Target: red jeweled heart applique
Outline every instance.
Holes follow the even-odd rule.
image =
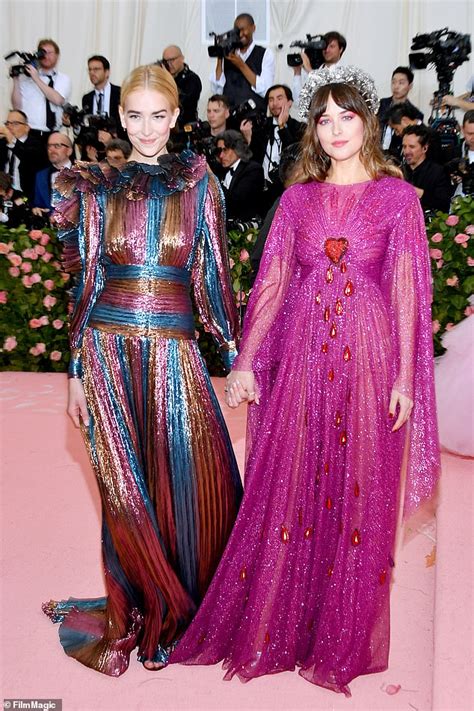
[[[343,255],[346,253],[349,244],[346,238],[342,238],[330,238],[325,241],[324,249],[327,256],[334,264],[338,264]]]

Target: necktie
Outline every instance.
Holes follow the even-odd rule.
[[[103,94],[104,93],[100,92],[96,95],[97,101],[97,114],[102,114],[103,112]]]
[[[15,156],[13,152],[14,151],[10,149],[9,165],[8,170],[9,175],[13,178],[14,174]]]
[[[51,107],[49,100],[45,96],[46,104],[46,125],[49,131],[52,131],[55,127],[56,123],[56,119],[55,114]],[[54,89],[54,84],[53,77],[49,75],[48,85]]]

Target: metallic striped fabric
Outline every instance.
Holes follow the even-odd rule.
[[[82,377],[91,422],[83,432],[100,491],[103,511],[102,536],[106,597],[88,600],[51,601],[42,608],[60,627],[60,639],[66,653],[89,667],[116,677],[127,669],[131,652],[137,645],[139,659],[166,663],[170,649],[188,625],[210,582],[234,523],[242,494],[240,478],[225,424],[195,339],[190,287],[203,322],[221,347],[227,366],[234,360],[238,323],[230,285],[221,190],[202,159],[189,152],[161,157],[157,166],[130,163],[121,173],[105,166],[80,165],[62,173],[56,185],[60,193],[55,214],[65,245],[65,266],[77,276],[71,322],[72,377]]]

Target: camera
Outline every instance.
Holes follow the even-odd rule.
[[[324,62],[322,51],[326,48],[327,44],[322,34],[316,35],[306,34],[306,41],[301,41],[297,40],[291,43],[289,47],[297,47],[304,50],[310,62],[312,69],[318,69]],[[302,58],[300,53],[291,53],[287,55],[287,63],[289,67],[297,67],[302,65]]]
[[[29,76],[28,72],[26,70],[27,65],[37,67],[39,60],[43,59],[46,55],[45,50],[40,48],[38,51],[33,53],[18,51],[13,51],[3,57],[7,61],[13,57],[17,57],[23,62],[11,66],[9,70],[9,76],[12,78],[20,76],[22,74]]]
[[[474,195],[474,163],[469,163],[469,159],[464,157],[449,162],[446,167],[454,183],[462,183],[462,190],[464,195]]]
[[[109,114],[91,114],[76,106],[67,103],[63,105],[63,112],[68,117],[70,124],[73,128],[76,135],[80,133],[82,129],[86,128],[92,130],[104,130],[113,133],[116,131],[116,122],[107,115]]]
[[[254,129],[262,129],[266,122],[266,117],[265,113],[258,109],[256,103],[253,99],[249,99],[231,110],[229,118],[229,124],[236,127],[236,130],[240,130],[241,121],[247,120],[251,121]]]
[[[223,58],[236,49],[243,47],[240,40],[240,30],[233,28],[227,32],[221,34],[217,34],[213,32],[209,33],[214,39],[214,45],[208,47],[208,55],[212,58]]]

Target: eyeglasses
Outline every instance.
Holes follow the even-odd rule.
[[[7,126],[15,126],[28,125],[26,122],[16,121],[5,121],[4,125]]]
[[[48,143],[47,147],[48,149],[51,148],[58,149],[62,147],[70,148],[71,147],[67,144],[59,143]]]
[[[173,62],[180,58],[183,55],[177,55],[177,56],[169,58],[164,58],[161,60],[165,63]]]

